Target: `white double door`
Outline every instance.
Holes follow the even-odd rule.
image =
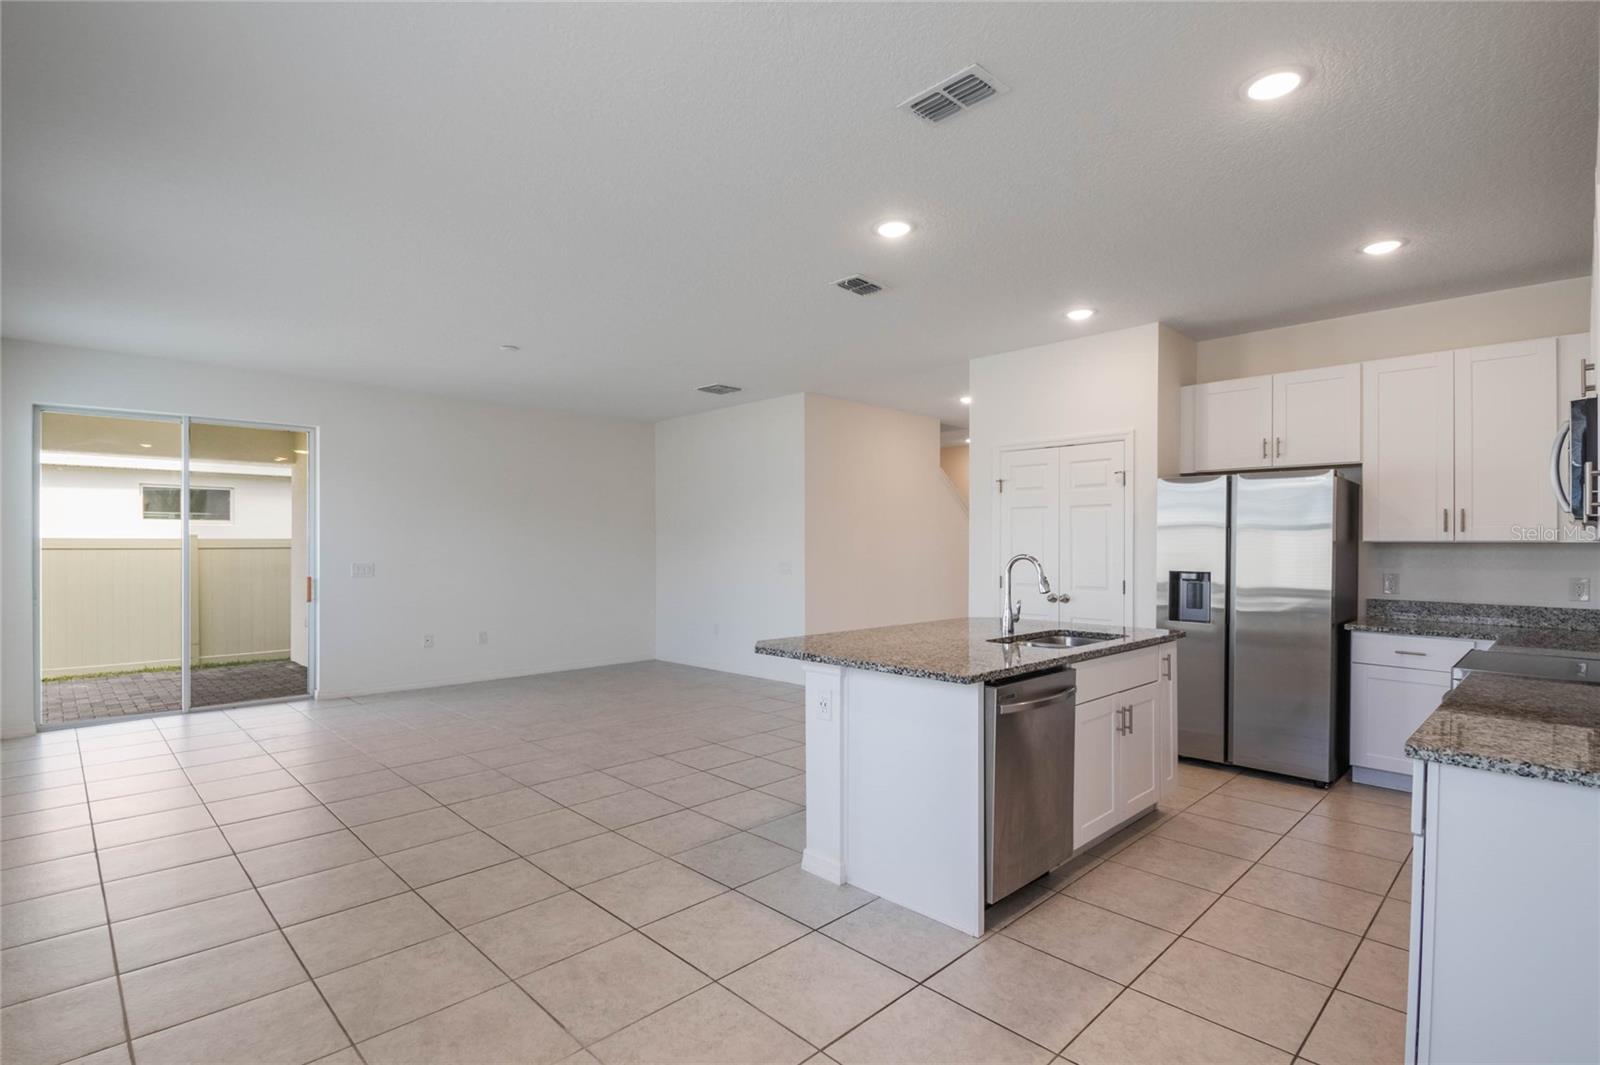
[[[1003,594],[1003,569],[1008,559],[1019,553],[1032,554],[1041,561],[1054,593],[1068,596],[1065,603],[1050,603],[1039,593],[1030,567],[1018,565],[1013,586],[1014,600],[1021,599],[1023,618],[1069,624],[1122,626],[1129,623],[1125,539],[1127,515],[1127,482],[1124,441],[1094,443],[1002,452],[1000,467],[1000,582],[996,600]]]

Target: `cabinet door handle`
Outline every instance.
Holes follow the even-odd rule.
[[[1262,437],[1262,458],[1265,459],[1269,458],[1269,441],[1267,437]]]
[[[1172,675],[1171,668],[1171,654],[1163,655],[1163,679],[1171,679]]]
[[[1275,439],[1275,457],[1281,457],[1283,449],[1281,437]]]
[[[1406,650],[1398,650],[1398,649],[1393,652],[1398,655],[1409,656],[1424,657],[1428,656],[1426,652],[1422,652]]]
[[[1584,360],[1581,364],[1581,393],[1586,396],[1596,391],[1596,386],[1591,381],[1591,376],[1596,372],[1596,361]]]
[[[1458,533],[1465,533],[1467,530],[1467,520],[1465,508],[1460,508],[1459,513],[1459,519],[1457,529]]]
[[[1446,533],[1450,532],[1450,518],[1448,509],[1447,507],[1443,509],[1442,531]]]

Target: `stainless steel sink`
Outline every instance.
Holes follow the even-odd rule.
[[[1084,646],[1106,641],[1111,637],[1097,637],[1054,633],[1024,638],[1027,645],[1032,647],[1049,648],[1067,648]]]
[[[1014,644],[1018,643],[1037,648],[1072,648],[1104,642],[1116,638],[1112,636],[1093,636],[1056,632],[1023,635],[995,640],[990,642]]]

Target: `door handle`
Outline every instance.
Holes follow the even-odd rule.
[[[1269,441],[1267,437],[1262,437],[1262,458],[1265,459],[1269,458]]]
[[[1045,697],[1000,705],[999,714],[1006,715],[1046,705],[1058,703],[1072,698],[1076,690],[1075,686]]]
[[[1275,457],[1282,457],[1282,442],[1281,437],[1275,438]]]
[[[1450,532],[1450,517],[1448,507],[1447,507],[1442,510],[1443,516],[1442,531],[1446,533]]]
[[[1467,530],[1467,521],[1465,508],[1460,508],[1459,512],[1458,533],[1465,533]]]
[[[1171,664],[1171,654],[1163,655],[1163,679],[1172,679]]]
[[[1397,649],[1393,652],[1398,655],[1422,657],[1426,657],[1428,653],[1424,652]]]

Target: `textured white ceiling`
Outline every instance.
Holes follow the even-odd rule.
[[[114,350],[304,373],[651,419],[805,389],[921,410],[957,425],[968,357],[1162,319],[1198,338],[1587,272],[1596,125],[1596,4],[799,4],[795,5],[4,4],[4,326],[9,335]],[[894,109],[903,98],[971,62],[981,62],[1013,91],[935,127]],[[1239,99],[1247,76],[1284,62],[1312,68],[1306,89],[1269,107]],[[1379,262],[1354,249],[1387,232],[1413,238],[1404,253]],[[854,271],[883,282],[886,292],[862,299],[829,284]],[[889,215],[916,222],[912,238],[886,244],[870,228]],[[1066,324],[1060,312],[1079,301],[1102,310],[1087,327]],[[746,387],[730,400],[692,391],[713,380]]]

